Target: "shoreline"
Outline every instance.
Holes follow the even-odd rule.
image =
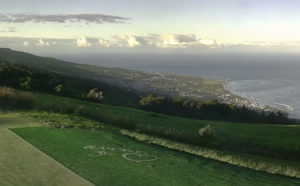
[[[278,110],[288,114],[288,117],[294,119],[300,120],[300,112],[297,113],[293,107],[287,104],[275,102],[268,102],[261,99],[257,98],[245,93],[237,91],[234,91],[232,87],[233,87],[232,82],[234,82],[235,81],[231,79],[228,79],[224,80],[224,89],[230,93],[231,94],[242,97],[242,98],[246,99],[252,103],[256,104],[263,105],[266,107],[270,107],[270,108]],[[256,108],[260,110],[262,109],[258,108]],[[262,110],[264,110],[263,108]]]

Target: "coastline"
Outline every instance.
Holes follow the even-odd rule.
[[[287,104],[275,102],[269,102],[264,100],[260,98],[260,99],[258,98],[243,92],[239,91],[235,91],[234,84],[235,81],[230,79],[228,79],[224,81],[225,83],[224,87],[226,91],[230,92],[229,93],[234,95],[239,96],[247,100],[248,100],[254,104],[263,105],[266,107],[269,107],[269,109],[276,110],[280,111],[287,114],[289,118],[294,118],[299,120],[300,118],[300,111],[297,115],[297,113],[293,107]],[[260,110],[264,110],[266,109],[256,108]]]

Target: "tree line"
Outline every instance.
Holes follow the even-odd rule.
[[[53,73],[43,70],[29,67],[29,66],[20,65],[12,62],[6,62],[0,61],[0,86],[6,87],[10,87],[18,89],[51,94],[63,96],[78,99],[84,99],[96,102],[102,99],[103,97],[102,91],[94,87],[96,85],[91,82],[71,76],[65,75],[66,74]]]
[[[104,104],[122,106],[137,107],[140,98],[139,95],[134,92],[129,92],[121,88],[112,86],[104,82],[83,78],[76,76],[67,74],[60,72],[53,72],[28,66],[6,61],[0,59],[0,86],[7,87],[24,90],[55,95],[77,99],[95,102],[99,102]]]
[[[287,115],[281,112],[261,111],[251,110],[244,106],[238,106],[233,104],[229,104],[221,103],[216,100],[202,102],[198,101],[185,100],[181,98],[167,98],[163,96],[157,96],[149,95],[140,100],[140,108],[144,110],[159,113],[175,116],[189,118],[205,120],[230,121],[228,122],[254,123],[282,124],[290,124],[296,122],[293,120],[288,118]]]
[[[116,87],[111,87],[100,82],[91,80],[84,79],[60,73],[51,72],[22,65],[11,62],[0,61],[0,86],[32,91],[56,95],[95,102],[100,102],[105,104],[125,106],[135,105],[138,101],[141,109],[153,112],[176,116],[196,119],[213,120],[238,122],[251,123],[261,123],[284,124],[295,123],[296,121],[288,118],[287,115],[281,112],[259,112],[246,108],[245,106],[239,107],[233,104],[228,104],[220,103],[215,100],[203,102],[197,101],[185,100],[181,98],[168,98],[161,96],[148,95],[140,100],[131,92],[129,93],[121,90]]]

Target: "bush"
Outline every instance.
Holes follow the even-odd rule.
[[[103,96],[102,92],[97,90],[97,88],[93,88],[95,89],[92,89],[88,92],[87,97],[89,100],[96,101],[100,101],[103,97]]]
[[[2,87],[4,88],[0,88],[0,107],[1,111],[5,111],[10,110],[13,108],[16,103],[14,102],[16,102],[15,97],[16,97],[15,93],[12,88]]]
[[[0,87],[0,109],[1,111],[5,111],[21,109],[28,109],[32,108],[34,103],[35,97],[32,93],[26,92],[17,92],[13,89],[8,87]]]
[[[209,125],[208,125],[204,127],[199,129],[199,134],[202,141],[202,143],[206,145],[210,143],[214,140],[215,135],[215,131],[214,128]]]

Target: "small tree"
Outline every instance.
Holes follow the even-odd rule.
[[[146,110],[156,112],[160,111],[162,107],[165,103],[165,97],[161,96],[156,97],[150,94],[146,97],[145,97],[140,100],[140,104],[141,108]]]
[[[63,85],[59,84],[61,85],[59,85],[54,88],[55,92],[59,93],[62,92],[63,88]]]
[[[99,100],[103,99],[103,95],[102,92],[97,90],[97,88],[93,88],[95,89],[92,89],[88,92],[87,97],[89,99],[95,101],[101,101]]]
[[[199,133],[202,140],[203,144],[207,145],[209,143],[213,141],[215,132],[214,128],[209,125],[208,125],[204,127],[199,129]]]
[[[26,78],[21,78],[19,79],[20,83],[19,84],[21,88],[28,89],[28,91],[31,87],[32,83],[32,79],[29,77],[24,77]]]

